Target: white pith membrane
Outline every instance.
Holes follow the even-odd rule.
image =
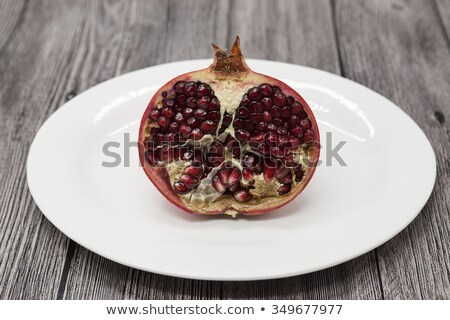
[[[302,165],[304,173],[303,178],[297,182],[293,169],[289,169],[292,175],[292,181],[290,191],[282,195],[277,191],[282,184],[275,177],[269,182],[264,179],[263,174],[254,174],[251,184],[241,173],[240,186],[251,194],[252,198],[248,202],[237,201],[228,190],[223,193],[219,192],[213,187],[212,180],[216,175],[218,171],[225,167],[229,168],[236,167],[242,172],[243,167],[242,160],[245,153],[250,152],[257,155],[262,159],[267,157],[244,141],[240,143],[241,158],[236,160],[227,149],[224,143],[228,135],[235,137],[235,131],[233,124],[237,110],[244,95],[250,89],[266,83],[276,86],[280,83],[271,83],[266,76],[255,73],[248,69],[237,77],[219,75],[209,68],[203,70],[195,71],[174,79],[163,87],[155,94],[154,107],[160,111],[163,107],[163,91],[168,97],[174,94],[174,85],[179,81],[189,82],[187,81],[199,82],[209,85],[220,103],[220,118],[216,131],[211,134],[205,134],[199,141],[189,139],[177,146],[187,146],[202,150],[206,154],[212,142],[217,141],[221,143],[224,148],[224,162],[219,166],[213,167],[211,171],[206,177],[202,177],[199,183],[190,191],[185,194],[180,194],[173,191],[181,200],[184,206],[191,211],[200,213],[219,212],[235,217],[238,213],[246,213],[253,210],[259,210],[269,207],[275,208],[288,202],[298,195],[297,189],[302,189],[305,182],[308,178],[309,169],[307,165],[309,161],[313,162],[318,154],[311,152],[307,144],[300,143],[299,147],[293,151],[295,162]],[[167,172],[172,189],[175,183],[179,182],[185,168],[191,165],[193,161],[178,160],[161,164]],[[150,138],[152,129],[160,127],[155,121],[148,119],[145,124],[144,139]],[[233,115],[233,119],[225,131],[219,134],[225,113]],[[289,88],[287,93],[283,87],[282,91],[286,96],[293,95],[298,95],[293,89]]]

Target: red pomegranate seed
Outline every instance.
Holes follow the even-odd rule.
[[[159,126],[165,129],[169,126],[169,122],[170,123],[168,118],[164,117],[159,117],[157,122]]]
[[[246,130],[240,129],[236,131],[236,138],[241,141],[245,141],[249,139],[250,135],[250,133]]]
[[[216,176],[219,178],[221,183],[225,186],[229,185],[228,184],[229,178],[231,171],[229,168],[225,168],[218,171]]]
[[[239,190],[234,193],[234,198],[238,201],[243,202],[247,202],[251,200],[252,199],[252,195],[247,191],[243,189]]]
[[[278,180],[282,178],[290,173],[290,170],[288,168],[284,167],[279,167],[276,172],[276,177]]]
[[[251,122],[256,124],[257,123],[261,122],[263,119],[263,115],[259,113],[252,113],[249,118]]]
[[[281,115],[281,109],[277,106],[273,106],[270,111],[271,116],[274,118],[280,117]]]
[[[175,117],[175,121],[178,123],[180,123],[184,121],[184,119],[183,115],[179,112],[177,113],[176,113]]]
[[[245,167],[242,171],[242,176],[248,181],[253,181],[253,174],[250,169],[246,168]]]
[[[291,116],[291,112],[290,107],[283,107],[281,111],[281,115],[283,119],[284,118],[285,119],[290,117]]]
[[[207,113],[207,119],[213,121],[218,121],[220,118],[220,113],[217,111],[214,111]],[[225,115],[224,117],[224,122],[225,120]],[[230,121],[231,123],[231,120]]]
[[[207,116],[207,113],[205,109],[196,109],[194,112],[194,117],[199,120],[205,120]]]
[[[272,154],[274,157],[281,158],[285,157],[285,149],[283,147],[279,146],[280,147],[274,148],[272,150]]]
[[[292,115],[287,122],[288,124],[288,128],[292,129],[293,128],[299,124],[300,122],[299,118],[297,117],[299,116],[293,115]]]
[[[287,133],[287,129],[285,127],[281,126],[279,128],[278,126],[277,133],[280,135],[286,135]]]
[[[220,104],[217,98],[213,98],[210,103],[209,106],[208,110],[211,111],[216,111],[220,108]]]
[[[267,126],[267,130],[270,132],[276,132],[277,128],[278,127],[273,124],[273,123],[269,123]]]
[[[273,96],[273,101],[276,106],[282,107],[286,105],[286,97],[283,93],[279,92],[276,92]]]
[[[191,117],[193,113],[193,109],[188,107],[189,108],[185,108],[182,112],[184,117],[187,118]]]
[[[256,101],[252,101],[249,105],[249,107],[248,107],[251,112],[256,112],[258,113],[263,111],[263,107],[262,107],[261,103],[260,103]]]
[[[189,135],[190,139],[196,140],[200,140],[203,136],[203,134],[199,128],[195,128],[197,129],[192,130],[191,134]]]
[[[295,100],[294,99],[292,96],[288,96],[287,99],[287,103],[290,107],[292,104],[292,102],[293,104]]]
[[[266,97],[271,96],[272,96],[273,92],[273,91],[272,87],[268,84],[263,84],[259,86],[259,89],[262,95]]]
[[[293,136],[288,136],[288,142],[287,146],[291,148],[297,148],[299,145],[299,141],[297,137]]]
[[[192,165],[187,167],[186,167],[184,171],[185,174],[188,174],[193,177],[198,179],[199,178],[201,177],[203,173],[203,168],[200,166],[196,166]]]
[[[187,124],[192,128],[197,128],[200,122],[195,118],[193,117],[191,117],[187,119]]]
[[[266,137],[266,143],[267,143],[272,146],[276,145],[278,141],[278,136],[277,134],[273,132],[269,132],[268,134],[267,132],[265,139]]]
[[[243,120],[239,119],[235,119],[233,125],[236,129],[243,128],[244,124]]]
[[[174,114],[174,113],[172,109],[168,107],[163,107],[161,110],[160,114],[165,117],[171,119]]]
[[[270,146],[265,143],[260,143],[258,147],[258,149],[261,153],[266,154],[266,155],[270,153]]]
[[[159,111],[156,109],[152,110],[149,114],[149,117],[154,120],[157,121],[159,117]]]
[[[308,142],[314,140],[314,132],[313,134],[312,130],[309,129],[305,131],[302,138],[302,142]]]
[[[186,97],[183,95],[178,95],[177,98],[177,103],[181,106],[185,106],[186,102]]]
[[[266,123],[271,123],[273,118],[272,117],[268,111],[264,111],[262,115],[263,115],[263,118]]]
[[[292,114],[297,115],[298,115],[303,111],[303,107],[302,106],[299,102],[295,101],[291,104],[291,110]]]
[[[207,109],[210,103],[211,99],[209,96],[204,96],[198,99],[196,104],[198,108],[200,108]]]
[[[277,180],[281,183],[284,184],[291,184],[293,180],[292,179],[292,175],[289,171],[289,173],[283,177]]]
[[[174,90],[177,94],[181,94],[184,93],[185,82],[181,81],[178,81],[174,86]]]
[[[189,97],[193,97],[196,93],[197,88],[197,84],[194,82],[187,82],[185,85],[184,90],[184,94]]]
[[[241,172],[238,168],[234,167],[233,167],[231,171],[229,176],[228,183],[229,185],[233,185],[239,183],[240,180],[242,176]]]
[[[283,121],[279,118],[274,118],[272,122],[276,127],[283,126]]]
[[[197,97],[205,96],[206,95],[210,95],[212,92],[210,85],[204,84],[203,83],[199,85],[197,89]]]
[[[164,141],[167,142],[174,142],[175,140],[175,135],[172,133],[166,133],[164,136]]]
[[[170,107],[170,108],[174,106],[174,100],[172,99],[163,99],[163,106],[166,107]]]
[[[247,94],[245,94],[242,99],[240,103],[241,105],[246,106],[250,103],[251,100],[249,98]]]
[[[288,141],[288,139],[287,135],[283,134],[282,134],[278,136],[278,141],[280,145],[280,146],[284,146],[287,145]]]
[[[177,182],[175,182],[173,186],[175,191],[179,194],[180,194],[182,195],[187,193],[191,190],[190,189],[186,187],[186,186],[183,182],[179,181]]]
[[[261,102],[263,107],[263,110],[267,111],[271,109],[273,105],[273,101],[270,98],[266,97],[264,98],[263,98]]]
[[[210,120],[206,120],[200,124],[200,129],[204,134],[208,134],[213,132],[215,129],[215,123]]]
[[[267,124],[265,122],[261,122],[257,125],[256,129],[262,132],[263,131],[267,128]]]
[[[303,129],[299,126],[298,126],[294,127],[294,128],[290,130],[290,134],[294,136],[300,137],[303,136]]]
[[[261,93],[260,93],[258,88],[251,88],[247,93],[248,97],[252,100],[259,100],[261,97]]]
[[[282,185],[278,188],[277,192],[281,195],[283,195],[289,193],[291,190],[291,184],[286,184],[288,185]]]
[[[187,174],[183,174],[182,176],[181,174],[180,180],[188,189],[192,189],[193,188],[198,184],[198,180],[191,176]]]
[[[215,141],[213,142],[212,142],[209,148],[209,152],[216,155],[223,155],[223,148],[222,144],[216,141]]]
[[[302,119],[300,122],[300,126],[305,130],[311,128],[311,123],[309,119]]]
[[[298,182],[302,180],[304,175],[304,172],[301,166],[302,165],[297,165],[299,166],[294,169],[295,177],[295,181]]]
[[[253,134],[250,138],[250,141],[257,142],[263,142],[264,140],[264,133],[260,132],[260,133]]]
[[[217,175],[213,177],[212,181],[212,185],[217,192],[222,193],[226,191],[226,186],[223,185],[219,179]]]
[[[180,134],[184,137],[188,137],[188,135],[192,132],[192,128],[189,126],[185,124],[181,124],[180,129]]]
[[[196,108],[197,102],[196,104],[196,99],[194,97],[191,97],[187,98],[186,102],[186,106],[192,109]]]
[[[249,114],[250,114],[249,110],[245,107],[242,107],[242,106],[238,108],[236,113],[238,117],[243,118],[248,118]]]

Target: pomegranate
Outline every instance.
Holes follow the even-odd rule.
[[[313,176],[319,155],[319,132],[313,113],[303,98],[293,89],[279,80],[254,72],[248,67],[240,50],[239,36],[228,53],[213,44],[215,55],[214,61],[208,68],[184,74],[173,79],[160,88],[152,98],[142,118],[139,134],[139,146],[140,160],[146,174],[162,194],[172,203],[188,212],[202,214],[255,215],[275,210],[293,200],[305,187]]]

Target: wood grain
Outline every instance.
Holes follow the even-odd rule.
[[[360,1],[339,0],[301,1],[290,0],[238,1],[176,0],[88,1],[21,1],[8,0],[0,2],[0,210],[0,299],[324,299],[433,299],[450,297],[450,264],[449,179],[450,173],[449,144],[450,91],[449,0],[423,1],[416,0]],[[432,196],[421,214],[409,227],[388,243],[374,251],[339,266],[302,276],[268,281],[238,282],[197,281],[153,274],[122,266],[93,253],[65,237],[45,219],[32,200],[26,185],[25,163],[29,146],[39,127],[52,112],[73,96],[102,81],[139,68],[172,61],[211,57],[210,41],[228,47],[237,33],[241,36],[244,52],[248,57],[284,61],[315,67],[346,76],[381,93],[402,107],[424,130],[435,148],[438,165],[438,179]]]
[[[437,165],[437,179],[434,191],[423,211],[408,228],[376,251],[379,260],[384,296],[388,299],[448,299],[450,295],[450,233],[449,209],[450,205],[449,157],[450,141],[449,128],[450,110],[448,102],[450,98],[450,52],[443,31],[440,27],[433,3],[424,1],[360,1],[338,0],[336,8],[336,18],[342,62],[347,77],[361,83],[391,99],[412,117],[427,135],[436,153]]]

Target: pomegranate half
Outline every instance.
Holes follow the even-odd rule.
[[[313,176],[319,155],[319,132],[313,113],[303,98],[293,89],[279,80],[253,71],[248,67],[240,50],[239,36],[228,53],[213,44],[215,55],[214,61],[208,68],[180,75],[162,86],[152,98],[142,118],[139,134],[139,148],[140,160],[146,174],[160,192],[171,202],[187,212],[202,214],[256,215],[271,211],[292,201],[305,187]]]

